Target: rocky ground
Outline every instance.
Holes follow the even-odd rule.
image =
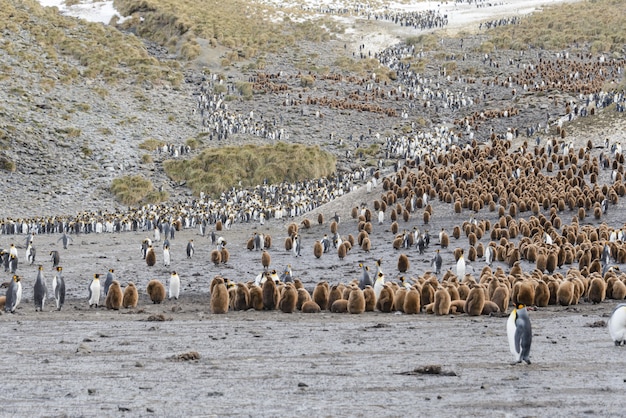
[[[357,234],[357,222],[350,217],[351,208],[365,202],[370,208],[383,191],[380,184],[369,194],[363,187],[300,218],[256,224],[234,224],[231,230],[218,232],[227,240],[231,258],[227,264],[216,267],[209,262],[210,240],[192,229],[179,232],[172,241],[172,266],[164,267],[159,249],[156,266],[148,268],[140,254],[140,243],[149,233],[95,234],[74,236],[67,250],[60,249],[59,235],[36,235],[37,261],[32,265],[21,262],[18,273],[24,277],[24,299],[15,314],[0,314],[3,386],[7,394],[1,416],[120,416],[288,416],[305,413],[321,416],[401,416],[414,415],[455,416],[622,416],[621,401],[625,383],[623,348],[614,347],[604,324],[617,301],[606,301],[596,306],[584,301],[575,306],[542,308],[530,312],[533,328],[532,365],[512,365],[506,335],[506,316],[444,316],[371,313],[361,315],[284,313],[247,311],[214,316],[209,309],[209,282],[217,273],[236,281],[250,281],[262,270],[259,252],[246,250],[246,240],[256,231],[273,236],[272,267],[280,270],[289,264],[310,291],[318,281],[346,282],[359,277],[359,262],[372,266],[380,258],[388,280],[398,280],[398,252],[391,247],[390,219],[374,227],[370,253],[355,247],[342,262],[334,252],[315,259],[311,245],[329,231],[328,219],[335,213],[341,214],[340,235]],[[114,165],[124,161],[124,172],[158,170],[159,157],[153,166],[143,167],[121,142],[124,137],[135,149],[145,137],[194,136],[197,131],[197,120],[191,111],[198,73],[192,73],[181,91],[146,87],[143,99],[133,89],[115,91],[116,103],[103,103],[86,94],[69,99],[60,89],[41,97],[35,90],[6,99],[33,122],[32,136],[43,138],[21,157],[26,161],[5,183],[3,214],[13,217],[54,214],[116,207],[105,189],[110,178],[122,171]],[[66,126],[61,116],[71,103],[89,103],[92,109],[115,115],[114,134],[90,143],[91,157],[76,154],[82,138],[64,148],[51,140],[55,129]],[[344,137],[378,126],[383,133],[401,122],[366,114],[301,121],[295,112],[283,111],[292,139],[340,147],[327,141],[330,131]],[[94,273],[103,273],[113,267],[122,286],[133,280],[141,292],[137,309],[116,311],[87,307],[87,286]],[[43,264],[49,289],[53,275],[48,253],[59,250],[69,297],[62,311],[54,311],[52,298],[43,312],[35,312],[31,297],[38,264]],[[623,120],[603,115],[607,123],[591,128],[582,120],[567,135],[578,147],[590,140],[599,147],[608,135],[613,143],[623,138]],[[400,227],[450,231],[472,215],[468,210],[457,216],[450,205],[433,200],[434,215],[426,226],[419,211]],[[182,282],[181,299],[153,305],[145,293],[146,283],[155,277],[166,284],[171,270],[179,271]],[[301,230],[304,254],[298,258],[283,248],[288,222],[300,223],[304,217],[314,221],[310,230]],[[438,244],[436,238],[423,256],[414,249],[405,250],[412,265],[406,275],[416,277],[430,269],[430,260]],[[87,136],[105,126],[95,112],[71,113],[70,120]],[[622,226],[623,201],[600,220],[586,219],[587,224]],[[445,270],[454,268],[453,248],[467,246],[463,238],[442,250]],[[26,236],[0,236],[0,248],[15,243],[23,261]],[[519,105],[544,112],[537,98],[525,96]],[[160,174],[154,174],[174,196],[186,197]],[[47,152],[59,164],[37,163],[37,152]],[[187,260],[184,247],[193,238],[197,254]],[[60,117],[54,126],[39,118],[44,113]],[[495,222],[497,214],[482,210],[478,217]],[[423,369],[433,365],[442,367],[441,373],[427,374]],[[469,269],[476,274],[485,264],[479,259]],[[269,98],[257,106],[269,112],[273,103]],[[26,137],[13,139],[24,151]],[[315,223],[319,212],[326,217],[323,226]],[[600,182],[608,182],[610,171],[601,172]],[[568,222],[576,213],[565,211],[561,217]],[[549,109],[556,118],[562,110],[559,106]],[[241,102],[241,112],[247,112],[252,104]],[[326,47],[342,48],[344,39]],[[458,48],[458,40],[450,40],[450,48]],[[329,86],[320,82],[317,87],[321,92]],[[316,129],[316,135],[305,135],[308,129]],[[149,100],[150,109],[137,104]],[[534,267],[523,261],[524,271]],[[597,157],[602,147],[590,151]]]

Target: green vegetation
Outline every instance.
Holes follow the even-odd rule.
[[[0,42],[0,48],[29,66],[29,70],[45,76],[53,68],[57,68],[56,73],[64,75],[60,82],[67,83],[79,77],[100,78],[112,83],[120,79],[135,77],[141,79],[176,85],[183,81],[179,63],[172,61],[162,63],[150,56],[141,40],[134,36],[124,34],[112,27],[60,15],[55,7],[42,7],[37,0],[0,0],[0,30],[4,32],[20,33],[28,44]]]
[[[277,143],[276,145],[259,146],[249,145],[238,147],[208,148],[191,160],[168,160],[164,162],[164,168],[169,177],[175,181],[185,181],[195,194],[202,192],[215,195],[236,185],[240,180],[244,186],[253,186],[261,183],[265,180],[271,183],[289,182],[326,176],[331,175],[336,169],[336,158],[331,154],[322,150],[318,147],[309,147],[298,144]]]
[[[281,20],[274,6],[243,0],[207,0],[203,1],[191,0],[114,0],[114,5],[123,16],[133,16],[121,24],[122,28],[135,30],[138,35],[152,40],[187,59],[193,59],[200,53],[198,38],[207,40],[212,47],[220,45],[233,50],[234,54],[230,54],[222,60],[222,66],[227,66],[234,62],[254,58],[265,52],[277,52],[284,48],[293,46],[300,40],[319,42],[326,41],[336,34],[344,32],[344,28],[338,24],[336,20],[327,17],[311,18],[311,14],[298,8],[289,9],[288,14],[297,17],[307,13],[308,19],[292,19],[286,16]]]
[[[577,44],[590,46],[592,52],[620,52],[626,42],[626,13],[624,13],[625,3],[621,0],[594,0],[569,3],[546,8],[540,13],[533,13],[518,25],[502,26],[489,31],[491,35],[490,42],[499,49],[527,49],[529,45],[536,48],[553,49],[561,49],[573,46]]]
[[[140,175],[134,176],[126,176],[114,179],[111,184],[110,190],[115,196],[117,200],[126,205],[135,205],[141,203],[158,203],[167,200],[169,196],[167,192],[155,190],[151,181]]]

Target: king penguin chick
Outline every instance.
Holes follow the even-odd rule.
[[[38,274],[34,286],[34,294],[33,298],[35,306],[35,311],[43,311],[47,294],[47,289],[44,278],[43,273],[43,266],[39,264],[38,270]]]
[[[97,308],[99,303],[101,286],[100,283],[100,274],[95,274],[88,288],[89,292],[89,307],[95,306]]]
[[[513,309],[507,321],[507,334],[509,342],[510,350],[514,356],[516,363],[519,363],[523,360],[528,364],[531,364],[529,357],[532,339],[532,332],[530,319],[526,307],[523,305],[519,305],[517,309]]]
[[[62,276],[62,269],[61,265],[56,267],[57,272],[53,278],[52,286],[55,299],[56,303],[56,307],[59,312],[64,304],[65,296],[65,284],[64,280]]]
[[[179,276],[176,271],[172,271],[172,272],[170,276],[169,287],[169,299],[175,298],[174,299],[178,300],[180,292],[180,280]]]
[[[609,320],[608,325],[610,335],[614,342],[616,346],[619,346],[626,343],[626,303],[620,303],[613,311]]]

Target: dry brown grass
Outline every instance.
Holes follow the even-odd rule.
[[[626,5],[623,0],[592,0],[547,7],[540,13],[534,13],[527,17],[518,25],[512,25],[495,28],[490,31],[491,37],[490,41],[499,49],[526,49],[530,46],[547,49],[557,49],[588,46],[592,52],[621,52],[626,42]]]

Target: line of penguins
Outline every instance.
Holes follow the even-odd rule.
[[[139,293],[135,284],[130,280],[123,289],[119,281],[115,279],[115,269],[109,269],[102,284],[100,279],[102,275],[98,273],[94,274],[87,288],[89,308],[102,306],[101,300],[104,299],[104,305],[107,309],[118,310],[122,308],[136,308],[139,298]],[[162,303],[166,298],[178,300],[180,293],[180,277],[176,271],[171,271],[167,293],[161,281],[153,279],[148,282],[146,292],[154,304]],[[23,293],[22,276],[14,274],[8,283],[3,283],[2,287],[7,287],[6,295],[0,297],[0,309],[7,313],[14,313],[21,302]],[[47,301],[50,296],[46,282],[43,265],[38,265],[38,273],[33,286],[33,300],[36,311],[43,312]],[[52,290],[51,294],[55,301],[56,310],[60,311],[65,303],[66,291],[65,281],[62,274],[63,266],[56,266],[54,275],[52,279]]]

